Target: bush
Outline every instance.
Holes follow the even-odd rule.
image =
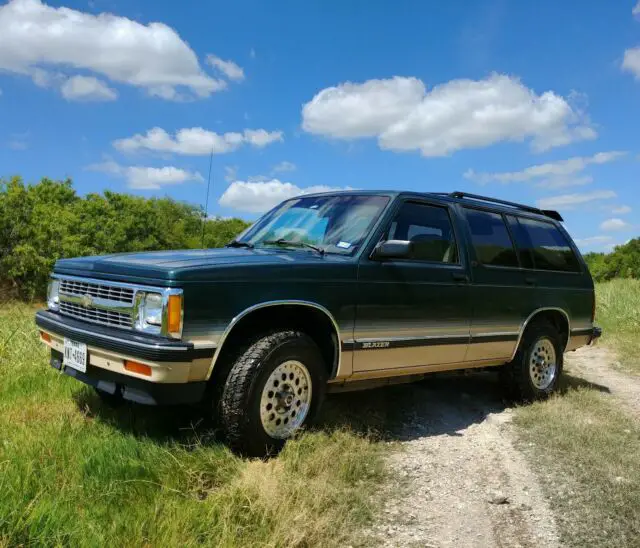
[[[165,198],[149,199],[107,191],[102,194],[90,194],[84,197],[77,195],[70,180],[56,181],[45,178],[35,185],[26,185],[19,176],[7,180],[0,179],[0,285],[23,298],[43,297],[48,276],[56,260],[65,257],[96,255],[127,252],[201,247],[203,212],[200,207]],[[208,219],[205,228],[205,247],[221,247],[249,225],[240,219]]]
[[[635,238],[623,245],[616,246],[613,252],[608,254],[600,253],[589,253],[584,256],[593,277],[596,282],[605,281],[617,278],[640,278],[640,238]]]

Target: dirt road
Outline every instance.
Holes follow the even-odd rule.
[[[560,545],[553,515],[535,476],[524,457],[515,447],[511,422],[512,410],[504,406],[495,374],[484,374],[433,378],[419,384],[394,387],[361,394],[349,404],[370,418],[377,418],[391,443],[398,443],[389,460],[389,467],[403,480],[387,486],[381,494],[386,502],[376,525],[360,537],[362,545],[448,547],[552,547]],[[596,384],[599,389],[621,399],[634,412],[639,412],[640,382],[611,369],[616,356],[605,347],[594,347],[567,354],[566,365],[573,382],[580,384]]]

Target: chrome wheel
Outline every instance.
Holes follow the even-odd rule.
[[[288,438],[292,433],[302,425],[309,411],[312,394],[312,386],[311,377],[308,370],[301,362],[294,360],[289,360],[276,367],[269,377],[263,389],[260,405],[260,416],[263,428],[267,434],[273,438],[280,439]]]
[[[541,390],[545,390],[550,387],[556,378],[557,370],[557,360],[555,347],[550,339],[545,337],[537,340],[534,345],[530,356],[529,371],[531,380],[534,387]]]

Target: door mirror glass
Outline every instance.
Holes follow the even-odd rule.
[[[381,259],[407,258],[411,257],[412,245],[411,241],[401,240],[388,240],[379,243],[374,252],[374,258]]]

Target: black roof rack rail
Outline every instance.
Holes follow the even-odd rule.
[[[456,198],[468,198],[474,200],[495,203],[512,207],[521,210],[546,216],[558,221],[563,221],[563,219],[559,212],[552,210],[545,210],[509,201],[493,198],[475,194],[458,191],[455,191],[448,194],[450,196]]]

